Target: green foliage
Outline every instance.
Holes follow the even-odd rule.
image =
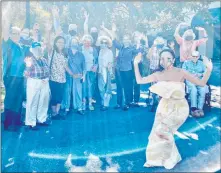
[[[125,32],[132,32],[136,30],[149,34],[155,34],[161,32],[173,33],[175,28],[177,24],[186,20],[191,20],[192,16],[198,12],[203,16],[201,17],[208,15],[208,10],[207,10],[209,2],[207,1],[196,1],[198,2],[190,1],[186,2],[186,1],[177,2],[171,1],[154,1],[144,2],[140,1],[134,2],[127,2],[123,1],[117,2],[89,2],[91,1],[75,2],[61,1],[57,2],[34,1],[30,2],[31,6],[31,25],[37,22],[43,27],[45,22],[51,19],[51,9],[54,4],[58,6],[60,10],[60,14],[61,24],[66,31],[69,23],[76,23],[79,27],[79,31],[83,32],[84,15],[83,14],[84,10],[88,11],[90,15],[89,20],[89,27],[95,26],[99,28],[103,21],[107,27],[110,28],[113,21],[117,26],[120,33]],[[16,24],[20,26],[24,25],[25,21],[25,2],[13,2],[15,8],[12,9],[15,17],[13,21]],[[208,20],[210,18],[207,16]]]

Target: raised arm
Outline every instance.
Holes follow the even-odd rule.
[[[104,26],[104,23],[100,26],[101,30],[102,30],[106,32],[111,39],[114,39],[115,38],[113,34],[113,31],[108,29]]]
[[[208,41],[208,37],[207,33],[205,29],[201,27],[196,27],[196,30],[200,31],[198,32],[202,31],[203,33],[203,38],[202,38],[198,40],[196,40],[196,46],[198,46],[207,42]]]
[[[5,13],[3,13],[2,20],[2,25],[3,23],[2,28],[2,36],[5,42],[6,41],[9,39],[10,26],[12,15],[12,11],[10,10],[11,6],[11,2],[8,2],[8,5],[5,10]]]
[[[138,64],[140,63],[142,58],[142,54],[140,53],[135,57],[134,64],[134,68],[136,80],[138,84],[145,84],[153,82],[157,82],[156,74],[155,73],[150,75],[146,77],[142,77],[140,73]]]
[[[209,59],[206,57],[204,57],[204,61],[203,59],[205,65],[207,68],[206,72],[203,74],[203,78],[202,79],[198,79],[200,78],[194,76],[188,72],[184,70],[183,69],[184,79],[185,79],[199,86],[205,86],[210,77],[213,66],[211,60],[207,60]]]
[[[184,23],[180,23],[175,30],[174,35],[175,38],[178,44],[181,44],[183,39],[180,35],[179,33],[181,25],[185,24]]]
[[[89,13],[87,13],[86,9],[84,12],[85,21],[84,22],[84,34],[87,35],[89,34],[88,21],[89,17]]]
[[[52,25],[49,20],[45,25],[45,36],[46,48],[48,52],[48,55],[51,55],[52,53],[52,43],[53,45],[51,37],[53,36],[51,36],[52,30]]]
[[[57,32],[58,34],[60,27],[61,29],[60,25],[59,10],[59,8],[58,7],[54,5],[52,9],[53,23],[56,34]]]

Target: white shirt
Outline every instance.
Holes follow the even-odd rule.
[[[113,54],[111,50],[107,48],[108,49],[101,49],[99,55],[98,60],[98,64],[99,68],[98,73],[99,73],[103,76],[105,84],[107,80],[108,63],[109,65],[109,63],[113,63],[114,59]]]
[[[85,61],[86,71],[91,71],[92,66],[93,68],[94,63],[93,48],[91,47],[88,49],[84,49],[86,48],[82,47],[82,52],[85,58]]]

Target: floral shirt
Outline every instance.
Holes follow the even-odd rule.
[[[52,59],[50,68],[51,68],[50,71],[51,72],[50,79],[52,81],[60,83],[65,83],[66,81],[66,70],[65,68],[67,67],[68,61],[63,54],[60,54],[55,51],[54,54],[53,58],[50,59]]]

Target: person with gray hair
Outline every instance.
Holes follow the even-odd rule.
[[[188,91],[190,95],[191,105],[191,114],[196,117],[204,116],[203,106],[204,106],[207,87],[208,86],[197,86],[197,85],[190,82],[191,81],[186,81]],[[199,60],[200,56],[199,52],[197,51],[193,51],[192,54],[191,59],[188,60],[184,62],[182,68],[184,69],[196,77],[200,79],[202,79],[203,75],[206,70],[206,68],[203,62]]]
[[[4,130],[18,130],[21,123],[21,115],[23,96],[23,92],[16,92],[24,90],[24,79],[23,75],[25,67],[24,61],[25,57],[29,51],[29,47],[24,45],[20,45],[19,41],[21,37],[21,29],[17,27],[12,27],[10,30],[11,16],[11,10],[7,14],[7,18],[3,16],[3,21],[4,25],[2,27],[3,31],[2,36],[3,37],[2,44],[3,66],[3,80],[5,88],[4,111],[5,118],[4,121]]]
[[[89,110],[94,110],[94,108],[92,104],[92,99],[94,92],[94,85],[96,77],[97,68],[97,64],[98,54],[95,48],[93,46],[92,48],[93,38],[89,35],[84,35],[82,39],[83,46],[82,47],[82,52],[85,58],[86,74],[85,78],[85,82],[83,83],[84,89],[84,109],[86,109],[86,98],[88,98],[89,104]]]
[[[114,58],[113,59],[113,54],[110,48],[112,44],[112,42],[110,38],[106,36],[101,36],[99,37],[98,38],[98,44],[100,47],[101,48],[99,53],[98,62],[98,86],[101,98],[101,103],[102,105],[101,110],[104,111],[108,110],[110,100],[112,92],[111,85],[111,78],[113,62]]]
[[[76,112],[82,115],[84,114],[83,103],[83,83],[85,80],[85,72],[86,74],[85,65],[85,58],[83,54],[79,50],[79,41],[78,37],[73,37],[71,43],[71,47],[68,51],[68,65],[72,73],[73,73],[72,78],[72,85],[73,103],[73,108],[78,111]]]

